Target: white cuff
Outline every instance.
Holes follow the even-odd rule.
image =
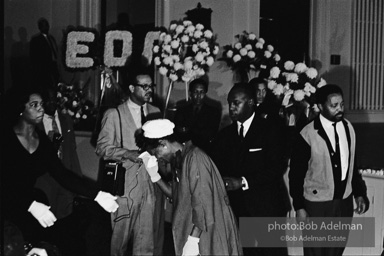
[[[187,240],[190,241],[194,242],[199,243],[200,238],[194,237],[189,235]]]
[[[241,177],[242,179],[242,190],[248,190],[249,188],[247,180],[246,181],[245,177]]]

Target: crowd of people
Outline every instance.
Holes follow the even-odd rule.
[[[315,112],[305,104],[283,107],[278,99],[268,91],[265,79],[260,77],[245,83],[235,83],[228,93],[228,110],[232,123],[220,129],[221,111],[208,104],[206,99],[209,83],[200,77],[189,84],[190,101],[185,106],[178,108],[173,120],[164,119],[160,109],[152,103],[154,84],[150,73],[145,69],[131,69],[128,75],[128,96],[126,101],[115,108],[108,109],[103,115],[95,152],[102,160],[118,162],[126,169],[122,195],[116,195],[100,190],[99,184],[87,180],[81,174],[71,118],[58,112],[55,98],[56,92],[48,87],[39,88],[26,86],[23,90],[11,88],[5,98],[7,109],[5,117],[2,159],[2,216],[19,229],[24,241],[38,246],[43,241],[47,241],[63,255],[78,255],[69,249],[75,241],[71,238],[72,233],[65,228],[72,211],[74,195],[94,200],[110,215],[111,230],[110,241],[110,256],[135,255],[163,255],[164,240],[173,239],[175,255],[288,255],[287,247],[267,248],[243,247],[240,239],[239,222],[242,217],[286,217],[292,206],[299,218],[316,217],[353,217],[353,197],[360,215],[369,208],[365,183],[354,167],[356,139],[353,127],[344,117],[343,91],[337,85],[327,84],[316,91],[316,102],[319,112]],[[55,45],[48,35],[49,25],[44,19],[38,25],[44,35],[39,41],[51,44],[47,58],[55,62]],[[334,248],[304,248],[304,255],[342,255],[344,247]],[[164,205],[166,200],[172,204],[172,239],[164,231]],[[47,250],[34,248],[28,254],[45,255]],[[56,82],[55,72],[50,71],[51,77],[42,84]],[[16,247],[9,246],[5,255],[15,255]],[[284,175],[289,168],[289,190],[284,180]],[[38,46],[38,39],[31,45]],[[290,195],[294,201],[291,207]]]

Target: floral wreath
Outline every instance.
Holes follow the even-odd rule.
[[[267,45],[262,37],[258,39],[254,33],[248,33],[247,31],[243,31],[243,33],[235,36],[237,40],[233,45],[228,45],[224,46],[223,56],[219,59],[223,61],[232,69],[237,72],[244,72],[269,70],[272,66],[276,65],[281,59],[280,55],[277,52],[272,45]]]
[[[194,25],[191,21],[187,20],[170,23],[169,31],[160,33],[158,42],[154,44],[153,51],[153,60],[158,69],[160,74],[169,78],[171,82],[180,81],[188,82],[203,75],[207,72],[214,62],[215,58],[219,51],[219,46],[215,43],[216,38],[211,30],[207,29],[201,24]]]
[[[305,99],[311,97],[316,91],[316,89],[321,87],[325,85],[326,81],[318,75],[318,71],[314,68],[308,67],[303,63],[295,63],[291,61],[286,61],[282,68],[275,66],[270,69],[270,75],[268,79],[268,89],[272,90],[273,94],[279,97],[279,96],[283,95],[282,105],[286,106],[293,101],[300,102]]]

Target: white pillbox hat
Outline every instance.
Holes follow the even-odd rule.
[[[173,134],[173,130],[175,126],[174,123],[167,119],[157,119],[155,120],[151,120],[146,122],[142,127],[144,131],[144,137],[153,139],[157,139],[165,137],[169,135]]]

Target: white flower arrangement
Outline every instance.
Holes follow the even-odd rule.
[[[166,76],[172,81],[181,81],[188,82],[205,74],[213,64],[216,56],[219,51],[219,46],[215,43],[216,39],[211,30],[207,29],[206,30],[202,24],[193,25],[191,21],[187,20],[170,23],[169,31],[160,33],[159,42],[155,43],[153,49],[153,60],[158,69],[160,74]]]
[[[299,102],[307,98],[311,97],[316,91],[316,89],[326,84],[326,81],[322,78],[320,78],[317,70],[311,67],[307,67],[305,63],[295,63],[291,61],[286,61],[283,65],[282,70],[279,66],[275,66],[270,69],[270,75],[268,79],[267,87],[277,96],[282,96],[283,94],[284,99],[282,104],[286,105],[292,100]]]
[[[223,56],[219,59],[223,61],[232,69],[237,72],[244,73],[248,73],[253,70],[253,71],[264,70],[269,70],[272,66],[277,65],[281,58],[273,46],[265,44],[265,40],[262,38],[258,39],[254,33],[249,33],[243,30],[243,33],[235,37],[237,41],[232,45],[228,45],[224,46]]]

